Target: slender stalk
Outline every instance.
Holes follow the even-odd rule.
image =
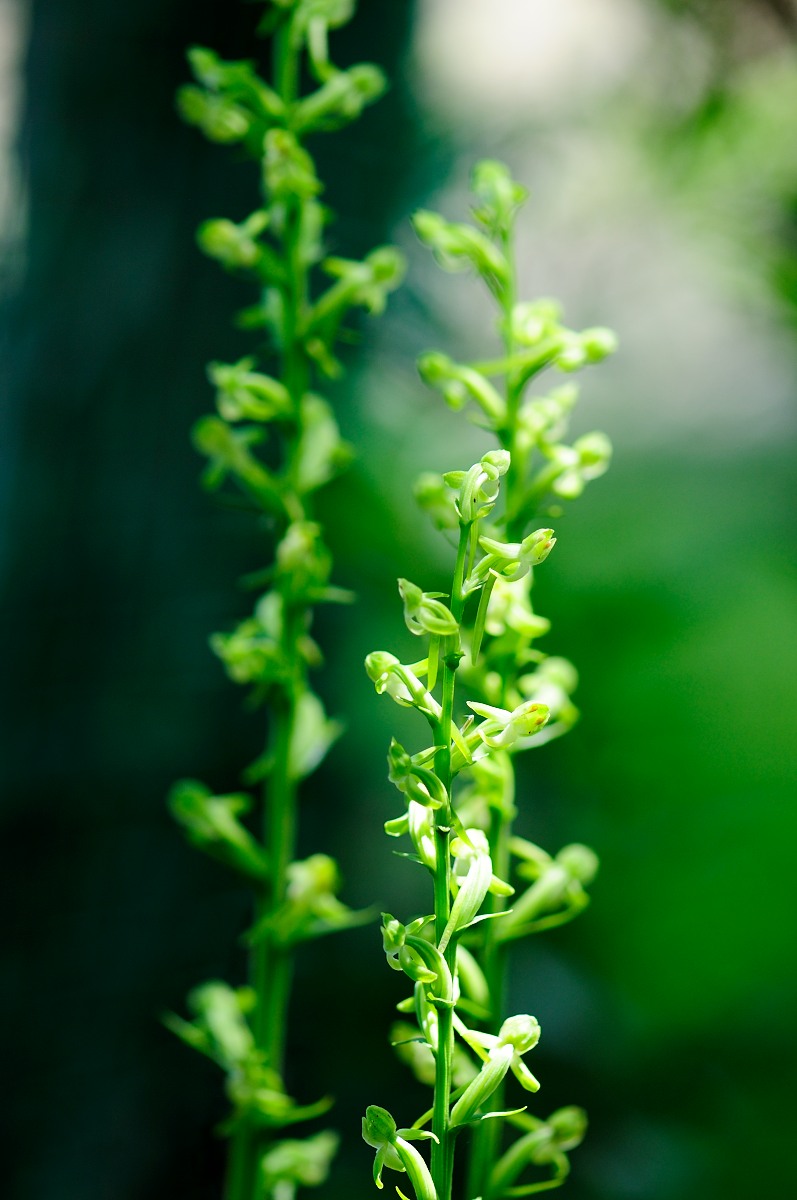
[[[288,867],[295,854],[297,815],[297,789],[290,770],[290,751],[303,672],[297,651],[297,639],[304,622],[304,610],[285,612],[282,644],[289,667],[287,684],[274,695],[270,720],[272,767],[263,789],[263,839],[270,866],[269,883],[255,903],[256,920],[272,917],[285,902]],[[288,1015],[294,961],[290,949],[281,945],[271,929],[255,945],[251,958],[250,976],[255,993],[255,1010],[251,1021],[256,1045],[262,1052],[268,1066],[283,1077]],[[309,372],[306,357],[297,335],[301,311],[307,299],[307,273],[297,253],[302,216],[302,199],[296,197],[287,209],[281,243],[287,273],[282,295],[285,311],[285,343],[281,359],[281,376],[290,395],[294,416],[285,451],[286,460],[292,465],[301,433],[301,402]],[[257,1177],[258,1158],[267,1134],[242,1123],[233,1136],[228,1169],[228,1200],[251,1200],[260,1193]],[[295,101],[298,76],[298,55],[290,43],[287,26],[283,25],[274,38],[274,73],[278,92],[286,105]],[[305,506],[298,497],[290,496],[293,519],[305,517]]]
[[[452,808],[451,731],[453,717],[456,674],[459,663],[459,636],[445,639],[443,650],[442,713],[441,719],[440,748],[435,759],[436,772],[448,795],[448,804],[437,812],[435,832],[436,865],[434,888],[436,941],[440,942],[451,913],[450,844]],[[452,1008],[442,1006],[438,1011],[438,1037],[433,1114],[433,1130],[438,1140],[432,1147],[432,1175],[439,1200],[450,1200],[453,1175],[453,1140],[448,1126],[449,1118],[454,1034]],[[461,620],[464,603],[462,594],[466,560],[470,543],[471,524],[461,523],[451,593],[451,612],[457,622]],[[450,941],[444,954],[453,977],[456,972],[456,943]]]
[[[512,461],[504,483],[505,508],[504,533],[508,541],[522,537],[524,517],[516,508],[522,480],[517,462],[516,447],[518,412],[524,384],[516,372],[509,371],[505,377],[506,422],[500,434],[503,447],[509,451]],[[491,1011],[487,1027],[490,1033],[497,1034],[505,1012],[507,972],[507,946],[498,939],[498,921],[485,921],[481,963],[491,998]],[[480,1123],[474,1131],[468,1168],[468,1186],[471,1196],[484,1195],[490,1169],[500,1153],[502,1126],[500,1118]],[[512,797],[505,797],[503,807],[491,811],[489,836],[490,850],[495,872],[501,879],[508,879],[510,872],[509,842],[512,830],[512,819],[507,814]],[[512,312],[516,302],[517,284],[512,232],[508,230],[502,238],[502,246],[509,269],[509,279],[502,297],[502,330],[507,362],[511,361],[517,351],[512,330]],[[497,914],[507,908],[507,897],[491,895],[490,911]],[[499,1111],[504,1108],[505,1085],[501,1083],[493,1098],[493,1107]],[[514,793],[514,767],[510,766],[512,782],[511,789]],[[505,690],[510,678],[504,673]]]
[[[546,1120],[530,1116],[527,1134],[503,1153],[504,1084],[509,1069],[527,1093],[540,1086],[521,1058],[537,1044],[540,1024],[527,1012],[504,1016],[508,938],[518,933],[506,911],[511,851],[525,861],[521,874],[533,881],[519,898],[517,925],[532,911],[537,915],[521,932],[563,922],[584,907],[597,860],[586,846],[568,845],[556,856],[512,834],[514,779],[511,758],[550,720],[549,737],[565,732],[577,715],[569,699],[575,673],[566,660],[542,654],[531,644],[548,628],[529,602],[530,571],[546,559],[556,539],[546,527],[527,533],[530,458],[537,451],[572,474],[559,488],[564,496],[603,472],[611,449],[602,434],[588,435],[569,448],[557,445],[574,395],[568,388],[525,406],[522,394],[531,378],[552,362],[570,372],[613,352],[613,334],[598,328],[579,334],[560,326],[554,304],[517,305],[512,240],[513,213],[526,194],[501,164],[487,159],[474,169],[476,227],[452,223],[424,209],[415,216],[416,233],[452,269],[472,264],[501,304],[504,356],[495,362],[461,365],[431,350],[419,362],[423,376],[455,408],[473,399],[501,444],[468,469],[422,480],[418,496],[440,529],[461,526],[449,607],[404,578],[398,582],[408,629],[429,636],[429,668],[425,684],[416,676],[427,664],[404,665],[389,651],[372,651],[365,664],[378,693],[416,709],[435,729],[435,744],[410,755],[394,738],[389,753],[389,777],[408,802],[407,814],[385,824],[390,836],[409,833],[416,850],[412,857],[434,871],[434,913],[405,926],[387,914],[382,934],[389,963],[412,979],[419,1035],[397,1045],[423,1042],[427,1049],[406,1053],[418,1078],[428,1081],[430,1052],[435,1059],[433,1107],[408,1130],[400,1130],[388,1110],[368,1106],[362,1136],[376,1151],[375,1180],[380,1187],[382,1168],[401,1169],[408,1139],[425,1140],[427,1120],[432,1119],[431,1171],[417,1154],[413,1182],[418,1200],[451,1200],[456,1135],[467,1126],[476,1126],[466,1181],[466,1197],[493,1200],[512,1191],[524,1195],[558,1186],[567,1177],[567,1153],[583,1139],[587,1118],[578,1107],[559,1109]],[[476,694],[465,733],[453,722],[456,676],[460,662],[466,563],[469,595],[481,593],[473,621],[466,683]],[[464,1083],[453,1092],[453,1027],[478,1061],[462,1062]],[[462,993],[457,980],[457,944],[462,935],[481,944],[474,956],[461,955]],[[456,815],[452,790],[454,765],[469,777]],[[476,376],[506,375],[505,399]],[[417,936],[434,921],[437,952]],[[454,845],[457,886],[452,900],[452,826],[462,835]],[[528,1168],[537,1176],[528,1183],[504,1188]],[[504,519],[489,517],[499,500],[504,499]],[[437,1006],[437,1039],[427,1006]],[[480,926],[479,935],[469,931],[485,917],[502,917]],[[474,1016],[488,1028],[468,1028]]]
[[[216,796],[198,780],[183,780],[174,787],[169,803],[191,842],[245,877],[254,889],[255,921],[249,965],[250,988],[235,988],[215,979],[189,995],[193,1021],[170,1014],[167,1023],[184,1042],[210,1055],[226,1074],[232,1112],[227,1127],[231,1140],[225,1189],[226,1200],[263,1200],[293,1195],[309,1171],[318,1184],[328,1171],[337,1138],[329,1131],[284,1141],[283,1130],[324,1110],[324,1102],[295,1103],[283,1088],[294,944],[361,923],[363,917],[337,899],[336,863],[323,853],[295,863],[299,782],[316,769],[339,732],[310,686],[309,670],[314,664],[307,631],[316,604],[343,601],[347,594],[331,584],[331,557],[313,513],[313,494],[340,472],[348,456],[331,404],[312,387],[318,374],[336,373],[335,344],[350,309],[380,310],[403,276],[403,258],[394,247],[379,246],[362,260],[325,259],[320,233],[327,214],[316,198],[322,188],[305,141],[309,135],[345,125],[382,94],[386,81],[377,65],[362,62],[340,70],[329,58],[327,32],[352,17],[354,5],[308,5],[269,0],[260,31],[273,33],[271,82],[258,75],[251,60],[224,61],[213,50],[194,46],[187,55],[196,82],[179,89],[181,115],[213,141],[237,143],[262,171],[263,195],[257,209],[239,223],[220,217],[203,222],[198,234],[201,248],[230,272],[250,277],[261,289],[260,301],[246,310],[246,325],[265,331],[267,350],[231,364],[210,363],[218,413],[202,417],[193,430],[196,448],[209,460],[202,480],[211,491],[232,482],[266,521],[275,552],[273,562],[249,579],[264,588],[251,613],[233,631],[214,635],[212,644],[234,682],[253,686],[252,701],[268,707],[268,749],[247,774],[266,781],[259,804],[248,793]],[[337,281],[313,295],[308,272],[316,266]],[[260,836],[251,829],[245,814],[253,807],[262,812]],[[262,357],[275,359],[270,372],[261,370]]]

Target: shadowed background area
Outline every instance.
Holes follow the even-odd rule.
[[[528,943],[515,956],[512,1005],[539,1016],[544,1037],[534,1059],[548,1110],[573,1102],[590,1110],[591,1135],[572,1160],[571,1200],[718,1200],[787,1194],[794,1124],[795,892],[794,722],[797,666],[794,474],[797,343],[797,23],[789,0],[566,0],[364,0],[357,20],[335,37],[338,61],[377,60],[394,80],[391,93],[350,130],[318,142],[319,171],[335,212],[331,250],[351,257],[392,239],[409,254],[410,278],[381,323],[362,322],[334,401],[360,459],[324,503],[340,583],[359,592],[358,608],[323,613],[317,636],[330,649],[318,688],[350,729],[307,788],[300,853],[324,850],[340,859],[348,902],[412,915],[426,906],[426,879],[392,854],[381,823],[396,812],[383,756],[401,713],[373,691],[360,665],[367,650],[404,644],[395,577],[444,588],[451,555],[416,512],[409,491],[418,472],[466,466],[487,444],[419,383],[413,359],[429,345],[463,357],[493,350],[492,318],[475,281],[442,275],[413,242],[406,218],[421,203],[462,218],[473,159],[502,156],[533,192],[520,224],[524,294],[560,296],[570,325],[609,324],[620,333],[621,355],[585,378],[576,432],[602,427],[616,444],[615,464],[557,524],[558,546],[535,583],[536,605],[554,624],[544,647],[578,664],[583,721],[568,737],[529,754],[522,768],[521,831],[549,849],[583,839],[602,857],[593,905],[576,924]],[[173,779],[191,774],[226,792],[261,748],[263,731],[206,647],[209,631],[231,627],[249,602],[233,580],[260,564],[260,538],[251,521],[202,495],[187,429],[212,403],[204,362],[247,353],[252,341],[230,323],[246,292],[198,254],[192,231],[206,216],[242,217],[253,208],[256,170],[179,123],[172,103],[188,43],[210,44],[227,57],[251,57],[256,8],[213,0],[147,0],[132,7],[72,0],[4,1],[0,25],[13,158],[1,193],[3,406],[0,415],[4,930],[0,1004],[9,1115],[3,1159],[11,1200],[210,1200],[220,1194],[222,1096],[217,1072],[162,1030],[158,1017],[205,978],[242,979],[247,897],[221,869],[184,846],[163,805]],[[371,1159],[357,1128],[366,1103],[381,1103],[410,1123],[427,1098],[394,1061],[385,1037],[404,983],[386,968],[376,925],[320,942],[299,959],[289,1087],[302,1101],[333,1093],[344,1146],[325,1195],[368,1195]]]

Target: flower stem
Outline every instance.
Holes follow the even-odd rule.
[[[451,913],[450,844],[452,809],[451,733],[453,714],[456,672],[459,664],[460,638],[458,634],[444,640],[442,657],[443,675],[442,713],[438,738],[439,749],[435,758],[435,770],[448,795],[448,805],[437,810],[435,832],[436,863],[434,885],[435,917],[435,936],[439,944],[447,925]],[[438,1140],[432,1147],[432,1173],[438,1200],[450,1200],[453,1175],[453,1139],[449,1125],[454,1039],[452,1007],[445,1006],[438,1008],[438,1038],[433,1113],[433,1130]],[[451,612],[457,622],[461,620],[464,601],[462,594],[466,560],[471,538],[471,524],[462,522],[451,590]],[[445,958],[452,975],[456,975],[456,942],[452,939],[446,948]]]
[[[522,510],[518,511],[522,476],[516,453],[518,416],[524,380],[511,370],[506,377],[506,424],[500,433],[502,444],[510,453],[512,460],[504,483],[505,507],[504,534],[509,541],[522,537],[525,521]],[[481,964],[489,990],[491,1009],[487,1032],[498,1034],[506,1001],[507,946],[498,939],[497,921],[489,920],[484,925]],[[485,1196],[491,1167],[500,1154],[503,1120],[496,1118],[479,1124],[474,1131],[468,1168],[468,1193],[473,1196]],[[490,851],[495,873],[502,879],[509,879],[510,869],[509,841],[512,833],[512,804],[514,792],[514,770],[510,761],[507,781],[501,807],[492,809],[489,835]],[[502,298],[502,326],[506,360],[511,362],[516,351],[512,328],[512,312],[516,299],[516,273],[511,230],[502,238],[505,257],[510,266],[509,279]],[[492,1105],[498,1112],[504,1108],[505,1083],[493,1094]],[[507,906],[506,896],[492,895],[491,912],[502,912]]]
[[[275,915],[285,901],[288,868],[295,852],[297,817],[297,791],[291,768],[290,758],[297,703],[302,689],[304,671],[296,644],[306,621],[305,608],[290,608],[286,600],[283,615],[282,649],[288,667],[286,682],[273,693],[270,722],[271,769],[263,791],[263,839],[270,866],[269,882],[256,900],[255,918],[259,921]],[[307,293],[307,272],[298,250],[304,201],[297,196],[287,209],[282,236],[282,256],[285,266],[285,281],[282,287],[285,317],[285,333],[280,374],[291,398],[294,420],[286,432],[285,458],[290,472],[302,431],[301,403],[310,372],[298,331]],[[293,972],[293,955],[268,927],[251,952],[250,978],[256,995],[252,1022],[255,1043],[267,1065],[282,1078],[287,1034],[287,1018]],[[266,1133],[243,1122],[232,1135],[226,1189],[227,1200],[259,1200],[263,1193],[257,1173]],[[298,59],[283,23],[274,37],[274,73],[278,91],[287,105],[296,99]],[[293,494],[288,509],[294,519],[306,517],[305,505]],[[277,535],[285,531],[283,521]]]

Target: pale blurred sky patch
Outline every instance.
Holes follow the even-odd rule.
[[[466,219],[469,205],[468,178],[473,162],[483,157],[502,157],[533,194],[518,224],[518,256],[523,296],[552,295],[562,300],[572,327],[603,323],[618,330],[622,352],[606,366],[582,376],[584,400],[578,424],[604,426],[617,442],[649,449],[677,446],[683,454],[731,454],[794,432],[794,354],[792,335],[775,321],[766,284],[730,237],[713,239],[705,224],[718,224],[710,193],[682,192],[663,177],[646,142],[646,103],[664,105],[673,116],[703,90],[709,65],[707,42],[696,26],[672,20],[637,0],[421,0],[414,50],[418,89],[434,124],[449,123],[459,158],[448,180],[424,203],[454,220]],[[414,248],[405,233],[412,285],[462,344],[484,354],[494,336],[494,315],[477,281],[455,280],[432,267],[429,254]],[[727,163],[729,180],[710,180],[719,197],[734,197],[733,162]],[[534,389],[539,392],[563,379],[555,372]],[[456,357],[458,347],[441,346]]]
[[[650,45],[656,25],[649,12],[633,0],[420,0],[415,41],[417,81],[424,102],[452,122],[504,118],[515,121],[524,113],[532,118],[578,107],[620,85]]]

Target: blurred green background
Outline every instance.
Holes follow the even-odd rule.
[[[547,1112],[562,1103],[583,1103],[593,1124],[565,1193],[573,1200],[717,1200],[790,1194],[795,1120],[795,719],[797,666],[794,471],[797,430],[797,15],[789,0],[363,0],[357,21],[336,37],[339,61],[378,60],[395,80],[390,95],[350,130],[317,145],[329,203],[341,214],[332,231],[333,252],[354,256],[390,238],[407,248],[410,279],[381,323],[363,323],[335,402],[361,457],[326,502],[340,583],[359,591],[359,608],[324,615],[318,636],[331,650],[318,687],[350,730],[307,789],[301,849],[337,855],[351,905],[379,904],[407,917],[425,906],[424,878],[393,855],[380,827],[394,809],[383,757],[398,710],[376,697],[359,664],[367,650],[397,643],[396,575],[434,586],[448,570],[448,550],[417,518],[408,490],[417,472],[465,465],[486,443],[417,381],[413,358],[430,345],[452,354],[491,351],[492,319],[476,284],[436,273],[408,233],[407,215],[422,203],[464,216],[468,171],[475,157],[504,157],[533,191],[520,236],[524,292],[560,296],[571,325],[612,324],[623,352],[585,379],[577,432],[602,427],[616,444],[616,463],[557,524],[558,549],[537,581],[536,604],[554,623],[546,647],[579,665],[582,723],[571,735],[527,756],[522,769],[522,830],[553,851],[570,839],[590,842],[603,860],[591,910],[575,924],[525,945],[514,960],[513,1002],[539,1016],[545,1035],[535,1058]],[[229,56],[251,56],[256,8],[213,0],[144,0],[128,7],[87,0],[0,4],[3,134],[2,410],[0,416],[4,918],[1,1001],[5,1090],[4,1195],[16,1200],[210,1200],[218,1195],[223,1155],[212,1130],[224,1111],[218,1076],[159,1027],[158,1015],[206,977],[242,978],[247,898],[221,870],[186,848],[164,810],[172,780],[188,773],[226,791],[260,747],[262,731],[205,647],[209,631],[230,626],[248,602],[232,581],[260,563],[257,530],[200,493],[187,428],[211,404],[203,363],[249,350],[229,318],[246,297],[194,249],[193,228],[208,215],[244,216],[253,205],[254,169],[180,125],[172,105],[187,43],[210,44]],[[402,982],[386,969],[375,926],[322,942],[299,962],[290,1087],[303,1100],[331,1091],[346,1144],[325,1195],[369,1195],[371,1153],[359,1142],[358,1115],[373,1101],[409,1123],[425,1101],[393,1060],[385,1038]]]

